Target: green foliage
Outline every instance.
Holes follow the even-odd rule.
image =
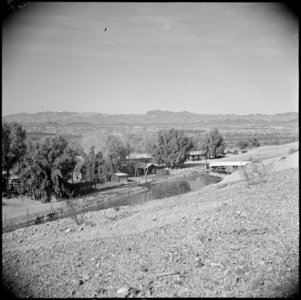
[[[28,149],[19,167],[19,175],[21,182],[21,193],[27,193],[35,199],[41,199],[44,201],[50,201],[52,193],[53,194],[58,197],[66,196],[66,186],[68,186],[68,180],[71,180],[73,171],[76,164],[76,155],[78,154],[73,148],[69,146],[67,140],[66,140],[60,136],[53,137],[47,137],[40,142],[36,143],[28,143]]]
[[[156,161],[160,164],[165,164],[166,167],[170,167],[172,168],[179,167],[183,166],[188,157],[189,153],[193,147],[193,142],[192,138],[185,136],[182,130],[171,129],[167,131],[158,131],[157,144],[153,145],[152,149],[152,153]]]
[[[215,158],[223,155],[226,145],[222,136],[219,132],[218,129],[215,129],[211,131],[207,135],[204,141],[202,148],[205,152],[206,157],[213,158]]]
[[[7,183],[11,171],[14,166],[19,162],[20,162],[26,151],[26,146],[25,142],[26,138],[26,132],[19,123],[3,123],[2,126],[2,170],[6,171],[6,175]]]

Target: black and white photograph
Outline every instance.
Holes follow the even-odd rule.
[[[2,234],[2,294],[18,298],[243,298],[296,298],[299,294],[300,217],[299,212],[299,19],[295,6],[280,2],[134,2],[38,1],[4,0],[2,4]]]

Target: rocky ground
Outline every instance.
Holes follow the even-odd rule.
[[[2,279],[4,288],[19,297],[203,297],[287,297],[299,292],[299,168],[276,170],[269,174],[267,182],[249,186],[244,182],[237,182],[230,185],[214,185],[208,186],[199,191],[160,200],[149,201],[142,205],[90,212],[78,216],[83,223],[79,226],[70,218],[19,229],[2,235]]]

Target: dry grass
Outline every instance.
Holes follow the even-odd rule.
[[[269,167],[265,166],[262,162],[256,161],[254,161],[249,164],[243,167],[239,170],[241,178],[245,180],[246,181],[248,186],[262,183],[267,182],[269,173]]]

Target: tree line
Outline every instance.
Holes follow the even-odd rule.
[[[34,142],[27,139],[26,132],[19,123],[2,123],[2,171],[2,182],[8,191],[8,184],[11,172],[17,176],[19,180],[18,193],[27,195],[34,199],[38,199],[46,202],[50,200],[52,195],[58,198],[66,198],[84,194],[94,189],[97,185],[101,185],[110,180],[112,175],[118,171],[127,172],[131,166],[124,164],[126,156],[130,154],[131,150],[129,143],[125,143],[120,137],[111,135],[103,137],[101,150],[96,151],[94,145],[90,145],[88,152],[80,144],[72,143],[62,136],[48,137]],[[217,129],[212,130],[200,139],[186,135],[184,130],[171,129],[159,131],[155,139],[148,141],[147,146],[148,151],[153,157],[154,162],[169,168],[182,168],[192,150],[201,150],[205,158],[215,158],[223,155],[226,145],[223,137]]]
[[[27,195],[34,199],[41,200],[48,203],[53,195],[58,198],[66,198],[86,193],[92,190],[98,184],[102,184],[109,180],[114,173],[120,168],[120,162],[128,153],[126,147],[123,146],[118,137],[112,136],[107,137],[106,142],[106,146],[107,150],[105,155],[100,151],[96,152],[93,145],[87,154],[78,144],[71,143],[66,139],[59,135],[52,137],[45,137],[41,141],[33,142],[26,138],[26,132],[19,123],[2,123],[2,171],[2,183],[8,192],[9,179],[12,172],[19,180],[18,193]]]

